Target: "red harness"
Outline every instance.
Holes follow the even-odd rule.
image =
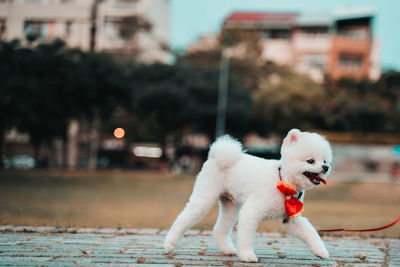
[[[303,213],[304,209],[303,208],[303,204],[299,199],[301,196],[303,192],[300,192],[297,198],[293,196],[298,194],[294,187],[290,185],[283,182],[281,174],[281,169],[279,166],[279,175],[280,181],[278,182],[277,189],[286,196],[285,204],[285,208],[287,216],[290,218],[294,218],[299,216]]]

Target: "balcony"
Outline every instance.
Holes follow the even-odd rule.
[[[331,48],[332,42],[332,38],[330,35],[326,34],[313,35],[300,33],[295,35],[294,36],[293,40],[294,48],[298,51],[306,51],[325,52],[327,53]]]
[[[370,50],[371,46],[371,39],[368,38],[364,39],[354,39],[342,36],[335,36],[333,39],[333,47],[332,45],[333,50],[337,52],[338,53],[351,53],[364,54],[368,54]]]

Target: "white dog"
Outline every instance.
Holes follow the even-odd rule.
[[[213,231],[217,245],[221,253],[231,255],[236,253],[231,237],[231,232],[238,218],[237,237],[237,254],[242,261],[257,263],[258,259],[253,250],[253,242],[258,225],[262,220],[283,219],[283,227],[287,233],[291,234],[304,241],[315,255],[321,258],[328,258],[329,254],[318,233],[305,217],[301,217],[302,203],[297,200],[304,201],[304,190],[326,182],[324,178],[328,175],[332,158],[331,148],[325,138],[315,133],[302,132],[297,129],[292,129],[283,141],[280,160],[267,160],[244,153],[241,143],[226,135],[217,139],[210,148],[208,158],[197,177],[191,197],[185,208],[177,218],[167,234],[164,245],[165,250],[169,252],[175,249],[184,232],[193,226],[207,214],[217,200],[219,204],[219,215]],[[286,203],[293,201],[295,206],[300,205],[291,217]],[[283,182],[291,193],[285,194],[276,187]]]

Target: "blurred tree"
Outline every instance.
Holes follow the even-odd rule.
[[[337,82],[327,82],[328,94],[326,103],[327,109],[327,114],[324,128],[329,130],[340,131],[377,132],[400,132],[400,116],[399,112],[400,92],[400,76],[399,72],[391,71],[383,72],[381,77],[378,81],[374,82],[367,80],[358,81],[350,79],[342,79]]]
[[[286,72],[277,72],[268,76],[260,82],[260,88],[254,92],[253,96],[256,107],[256,114],[257,118],[260,123],[258,127],[259,132],[264,133],[268,133],[272,130],[277,133],[284,134],[292,128],[299,128],[305,130],[315,128],[321,128],[321,120],[323,120],[326,109],[324,103],[326,99],[326,94],[324,88],[314,82],[307,76],[295,73],[287,69]]]
[[[303,75],[296,73],[289,68],[284,66],[280,66],[270,61],[265,61],[261,59],[262,53],[261,41],[262,33],[255,31],[252,32],[240,30],[223,30],[220,34],[218,43],[212,50],[200,50],[192,52],[187,55],[182,56],[182,60],[190,62],[194,64],[211,68],[216,68],[219,63],[222,46],[222,42],[228,35],[230,41],[227,49],[230,56],[230,80],[247,89],[252,96],[255,106],[255,111],[252,115],[249,131],[255,131],[261,134],[266,135],[273,132],[282,134],[290,128],[297,127],[304,129],[308,129],[314,126],[321,126],[320,120],[325,107],[318,104],[324,97],[325,93],[323,87],[318,85],[309,78]]]
[[[22,48],[19,52],[23,63],[20,68],[21,74],[20,78],[23,82],[18,89],[20,93],[17,98],[19,108],[21,113],[16,125],[18,129],[29,134],[31,142],[35,149],[35,157],[37,158],[40,145],[51,140],[57,136],[64,136],[66,129],[66,122],[68,119],[68,113],[63,104],[62,92],[65,92],[65,77],[68,73],[69,63],[63,55],[62,50],[64,47],[64,43],[58,40],[51,44],[38,46],[34,49],[26,48]]]
[[[277,65],[270,63],[266,64],[262,61],[260,59],[262,51],[260,44],[261,32],[251,32],[239,30],[224,30],[219,34],[216,46],[208,50],[196,50],[179,56],[179,61],[185,61],[206,68],[218,69],[221,58],[222,49],[226,49],[230,60],[229,77],[239,86],[251,90],[257,90],[260,79],[265,77],[265,75],[271,71],[270,68]]]
[[[379,79],[376,84],[376,88],[379,93],[381,100],[380,106],[384,109],[384,115],[386,119],[386,123],[385,130],[389,132],[400,133],[400,72],[393,70],[386,70]]]
[[[65,100],[69,110],[71,110],[71,117],[84,122],[87,127],[86,131],[88,134],[89,139],[88,169],[96,169],[97,155],[100,140],[99,133],[102,121],[110,117],[116,107],[130,103],[130,84],[122,64],[118,63],[107,54],[99,53],[89,53],[78,50],[66,50],[66,56],[75,66],[71,74]],[[78,155],[74,158],[72,154],[68,162],[69,168],[74,168],[76,159]],[[72,146],[74,142],[69,142],[69,146]],[[77,148],[72,150],[79,152]]]
[[[168,136],[178,137],[185,131],[207,133],[213,140],[215,131],[219,60],[221,52],[218,48],[208,52],[202,51],[179,57],[174,65],[154,64],[150,65],[116,62],[105,54],[89,53],[74,49],[67,49],[61,40],[48,44],[42,44],[32,48],[20,48],[18,42],[0,42],[0,146],[2,150],[5,131],[13,126],[30,134],[33,146],[38,147],[56,137],[65,137],[68,122],[72,119],[80,119],[90,123],[108,120],[104,127],[127,126],[127,137],[133,137],[137,140],[164,142]],[[339,81],[328,81],[323,85],[316,84],[307,77],[296,73],[289,69],[270,62],[260,62],[256,36],[247,44],[240,46],[241,33],[231,33],[231,60],[227,122],[227,132],[239,137],[254,130],[266,135],[271,132],[283,133],[294,126],[304,129],[315,128],[340,131],[387,132],[396,133],[400,132],[400,73],[395,71],[385,71],[377,82],[343,79]]]
[[[117,106],[129,104],[131,95],[131,85],[123,65],[118,63],[107,54],[99,53],[89,53],[78,50],[66,50],[65,55],[70,62],[72,62],[73,69],[70,70],[68,78],[64,80],[65,88],[63,98],[69,112],[72,117],[79,118],[85,118],[90,121],[97,117],[104,119],[110,117],[113,111]]]
[[[60,40],[56,40],[52,43],[39,45],[33,48],[18,48],[17,42],[1,43],[0,58],[0,73],[2,77],[0,106],[2,119],[0,124],[1,140],[4,141],[4,131],[12,126],[16,126],[20,130],[28,133],[32,144],[35,148],[37,157],[40,145],[50,141],[55,137],[61,137],[65,139],[68,122],[74,118],[91,121],[95,118],[107,118],[111,115],[115,107],[130,103],[130,84],[121,65],[116,63],[108,56],[104,54],[82,52],[78,50],[69,50],[65,47],[65,43]]]
[[[206,133],[210,138],[214,138],[215,130],[218,77],[218,71],[203,68],[178,62],[174,65],[155,64],[151,65],[136,65],[130,66],[135,98],[130,110],[119,110],[120,118],[124,118],[130,129],[127,134],[131,133],[136,140],[156,141],[163,143],[168,136],[173,136],[176,141],[184,131],[199,132]],[[249,93],[234,84],[230,84],[230,94],[228,104],[228,119],[227,123],[228,131],[240,136],[247,132],[247,124],[251,122],[252,103]],[[112,128],[118,125],[114,124],[108,127]],[[125,116],[128,114],[135,114],[132,116]]]
[[[20,59],[17,55],[17,51],[19,47],[19,42],[16,40],[9,42],[0,41],[0,168],[3,168],[4,152],[4,140],[6,131],[15,125],[20,113],[18,109],[19,106],[17,97],[20,92],[18,91],[19,86],[22,82],[19,71],[22,66]]]

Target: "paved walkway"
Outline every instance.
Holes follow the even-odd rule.
[[[209,231],[190,231],[186,237],[182,239],[179,248],[169,254],[165,254],[162,248],[165,231],[154,229],[99,229],[87,228],[25,227],[0,226],[0,265],[23,266],[96,266],[109,265],[152,266],[156,265],[171,266],[356,266],[400,266],[400,239],[372,239],[326,237],[324,239],[331,256],[329,260],[322,260],[314,256],[303,243],[294,238],[286,237],[277,233],[259,233],[256,240],[256,252],[260,259],[259,263],[255,264],[241,263],[236,256],[221,256]]]

